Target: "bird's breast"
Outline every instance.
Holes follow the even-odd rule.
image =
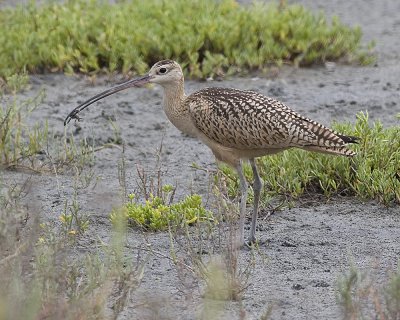
[[[188,110],[181,110],[175,107],[171,107],[167,105],[164,105],[164,111],[166,115],[169,120],[177,129],[186,134],[190,136],[196,137],[197,135],[195,126],[191,118]]]

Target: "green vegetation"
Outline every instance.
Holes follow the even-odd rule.
[[[8,90],[15,93],[10,100],[0,105],[0,165],[7,167],[13,167],[24,164],[28,161],[33,168],[34,156],[42,151],[43,147],[48,137],[48,129],[46,123],[41,125],[37,124],[31,128],[25,123],[26,118],[42,101],[44,97],[44,92],[40,92],[32,99],[28,99],[22,102],[18,101],[15,92],[18,91],[26,85],[27,77],[24,75],[20,76],[12,76],[7,78]]]
[[[111,240],[107,243],[96,243],[96,249],[76,260],[76,253],[71,254],[72,243],[69,235],[57,233],[56,229],[49,223],[39,223],[35,221],[30,228],[22,228],[29,216],[25,217],[23,210],[19,210],[15,205],[10,206],[10,201],[19,201],[14,197],[0,197],[0,319],[116,319],[124,308],[131,292],[138,287],[143,276],[143,269],[148,257],[130,252],[135,258],[126,255],[125,249],[126,239],[124,228],[120,226],[116,226],[113,231]],[[0,181],[0,191],[4,187]]]
[[[149,199],[147,199],[143,205],[135,201],[135,194],[129,194],[130,203],[126,204],[124,212],[125,216],[132,225],[139,226],[145,229],[156,231],[159,230],[164,230],[173,225],[174,227],[192,223],[203,220],[212,220],[213,216],[211,212],[205,209],[202,204],[202,199],[200,195],[195,194],[186,196],[183,200],[172,204],[174,189],[171,185],[164,185],[162,188],[163,195],[161,197],[150,194]],[[113,222],[117,219],[118,211],[112,213],[111,218]]]
[[[379,121],[371,125],[368,120],[368,114],[359,113],[354,127],[349,124],[336,124],[332,126],[339,132],[359,137],[361,138],[360,143],[350,147],[358,153],[354,158],[350,159],[343,157],[314,153],[296,149],[286,151],[276,155],[261,158],[258,162],[261,176],[265,182],[265,192],[270,196],[282,195],[296,198],[305,193],[311,192],[322,193],[329,197],[336,194],[357,196],[363,199],[375,199],[386,205],[393,203],[400,203],[400,173],[399,169],[400,157],[400,126],[384,128]],[[229,177],[228,182],[230,195],[235,195],[238,189],[238,182],[232,169],[228,167],[223,167],[224,174]],[[251,169],[247,167],[245,173],[251,182]]]
[[[74,196],[71,204],[68,206],[68,201],[65,201],[64,211],[59,218],[62,224],[62,230],[64,234],[73,235],[82,234],[86,231],[89,226],[89,220],[88,215],[80,212],[80,208],[79,204],[77,200],[77,195],[75,191]]]
[[[7,32],[0,32],[0,78],[26,70],[30,72],[59,71],[91,73],[101,70],[143,73],[157,60],[168,58],[176,59],[183,63],[187,74],[197,77],[205,77],[226,72],[239,72],[272,64],[293,63],[297,65],[305,65],[338,59],[363,63],[371,62],[373,58],[360,46],[361,29],[344,26],[336,16],[329,23],[323,13],[315,14],[299,5],[281,5],[256,3],[244,7],[232,0],[215,1],[211,0],[182,1],[178,0],[120,1],[116,4],[110,4],[106,1],[69,0],[62,3],[53,2],[39,6],[33,1],[27,7],[20,6],[15,9],[4,9],[0,11],[0,29]]]
[[[63,135],[53,133],[48,127],[46,120],[40,121],[33,124],[30,118],[42,102],[45,97],[45,93],[42,89],[32,98],[20,99],[17,93],[25,88],[29,79],[25,73],[20,75],[14,75],[5,79],[7,84],[0,94],[0,98],[5,98],[0,101],[0,167],[7,169],[11,168],[16,169],[28,169],[36,172],[51,171],[55,172],[60,171],[64,168],[74,168],[81,171],[84,166],[93,163],[93,156],[94,148],[84,139],[77,144],[72,135],[65,134]]]
[[[366,272],[362,272],[353,265],[348,272],[339,279],[338,284],[337,300],[342,310],[344,319],[370,319],[397,320],[400,316],[400,269],[390,272],[387,277],[387,280],[383,287],[376,286],[376,281],[371,275]]]
[[[118,1],[113,6],[106,1],[67,0],[64,5],[53,3],[37,7],[33,1],[29,6],[0,10],[0,39],[0,84],[5,84],[6,94],[0,102],[0,168],[28,168],[35,171],[51,171],[57,179],[59,198],[68,187],[58,180],[60,169],[68,166],[76,174],[72,199],[62,199],[65,206],[61,208],[54,202],[59,219],[42,221],[42,204],[28,198],[29,210],[20,201],[27,192],[23,183],[13,186],[3,184],[0,176],[0,319],[115,319],[128,308],[137,308],[140,303],[130,301],[132,292],[140,286],[147,261],[151,255],[168,260],[179,278],[177,291],[191,299],[195,288],[204,288],[203,303],[203,318],[212,318],[223,312],[226,300],[236,300],[240,303],[239,318],[246,316],[242,298],[256,262],[253,255],[246,265],[233,245],[236,234],[237,207],[225,199],[224,181],[216,179],[221,185],[214,214],[206,210],[199,195],[192,194],[174,203],[174,187],[161,184],[161,171],[157,172],[158,181],[153,181],[138,171],[141,195],[129,195],[130,202],[112,213],[109,238],[83,234],[91,228],[89,213],[81,211],[77,192],[92,185],[86,192],[95,192],[95,172],[87,168],[93,163],[96,149],[84,140],[76,144],[72,136],[52,133],[45,120],[34,124],[29,118],[42,102],[44,92],[24,101],[15,94],[27,85],[26,72],[57,71],[92,73],[117,71],[143,73],[155,60],[173,58],[182,61],[188,76],[204,77],[286,63],[305,65],[338,59],[366,63],[374,59],[360,46],[361,30],[344,27],[336,17],[329,24],[323,14],[314,15],[299,5],[281,6],[257,4],[244,7],[231,0]],[[359,154],[352,159],[293,150],[257,160],[265,183],[264,199],[279,196],[296,198],[306,193],[321,193],[329,197],[336,194],[357,196],[366,199],[374,199],[387,205],[400,202],[400,127],[385,128],[378,122],[370,125],[367,114],[360,114],[354,127],[349,124],[335,124],[337,131],[360,137],[360,144],[352,146]],[[385,289],[375,288],[374,282],[354,268],[339,281],[338,303],[347,319],[361,319],[370,316],[372,307],[376,319],[400,319],[400,270],[391,274]],[[127,223],[148,230],[169,230],[170,251],[158,253],[146,237],[135,248],[127,241]],[[223,173],[228,183],[228,195],[237,194],[238,184],[235,172],[224,166]],[[119,178],[125,201],[126,189],[124,158],[120,166]],[[124,146],[120,129],[110,120],[115,143]],[[251,169],[246,166],[246,176],[251,181]],[[268,308],[262,318],[267,318],[272,309]],[[149,304],[149,308],[156,310],[157,306]],[[195,223],[203,219],[209,223]],[[163,300],[162,313],[166,310]]]

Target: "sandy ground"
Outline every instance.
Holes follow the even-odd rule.
[[[329,201],[323,198],[315,200],[302,200],[291,209],[284,209],[267,219],[260,217],[258,235],[261,245],[243,300],[246,319],[256,319],[272,305],[272,319],[338,319],[342,316],[336,300],[337,278],[349,268],[351,259],[360,270],[370,270],[378,285],[385,281],[387,271],[397,267],[400,251],[400,207],[386,208],[372,201],[365,202],[352,198],[336,198]],[[368,111],[372,120],[380,119],[385,126],[399,125],[395,115],[400,112],[400,36],[400,2],[396,0],[368,1],[361,0],[345,1],[301,0],[301,4],[339,16],[345,23],[362,26],[365,42],[375,38],[377,45],[378,62],[375,66],[361,67],[338,65],[329,68],[321,67],[306,69],[284,68],[274,79],[258,76],[228,79],[221,82],[207,82],[187,81],[186,88],[188,93],[207,86],[223,86],[255,90],[283,101],[299,112],[328,125],[334,120],[354,122],[357,111]],[[115,135],[107,117],[114,117],[121,131],[121,137],[126,143],[125,154],[128,192],[137,190],[137,164],[149,172],[154,171],[157,151],[162,143],[161,161],[164,182],[177,183],[179,196],[191,190],[206,196],[208,192],[208,178],[205,172],[189,168],[193,162],[205,168],[215,168],[211,152],[199,142],[181,134],[168,122],[161,108],[162,89],[158,87],[133,89],[103,100],[83,114],[84,120],[67,128],[78,138],[89,137],[99,144],[109,141]],[[119,319],[141,319],[152,314],[142,303],[146,301],[160,302],[161,314],[154,318],[173,319],[194,319],[201,313],[201,289],[195,290],[189,295],[183,289],[176,270],[167,259],[152,257],[146,267],[144,281],[134,294],[126,311]],[[111,226],[108,219],[111,208],[121,203],[118,164],[122,156],[118,148],[98,150],[93,171],[97,179],[97,185],[79,192],[78,199],[83,211],[90,214],[90,228],[75,250],[78,256],[91,251],[94,239],[108,240]],[[85,78],[52,74],[31,76],[31,89],[20,95],[31,96],[41,88],[46,88],[47,97],[31,121],[47,119],[51,129],[62,134],[64,130],[62,122],[69,111],[82,101],[110,86],[110,79],[98,79],[93,86]],[[32,187],[25,200],[42,220],[57,223],[66,198],[72,198],[74,175],[35,175],[19,172],[6,171],[2,173],[4,179],[10,183],[30,180]],[[169,254],[169,235],[162,233],[144,235],[136,230],[128,230],[129,248],[134,248],[147,239],[158,251]],[[224,319],[237,319],[239,303],[231,302],[225,306]],[[240,263],[244,266],[252,253],[243,250]]]

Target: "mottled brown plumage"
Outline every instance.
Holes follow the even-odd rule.
[[[200,90],[188,96],[184,92],[184,80],[181,68],[174,60],[164,60],[156,63],[146,75],[140,78],[128,81],[120,85],[105,91],[84,102],[72,111],[67,117],[64,125],[74,118],[79,120],[78,113],[94,102],[114,93],[132,87],[142,85],[149,82],[160,84],[164,89],[163,107],[168,118],[178,129],[203,141],[212,151],[218,160],[225,162],[237,169],[240,180],[241,197],[239,227],[239,240],[241,244],[244,239],[244,228],[247,194],[247,183],[242,170],[242,160],[249,160],[254,174],[254,204],[249,243],[254,242],[259,199],[262,185],[254,158],[275,153],[294,147],[302,148],[306,150],[352,157],[356,154],[345,145],[356,142],[357,138],[339,134],[328,128],[316,122],[298,114],[282,103],[274,99],[252,91],[246,91],[227,88],[208,88]]]
[[[226,147],[244,150],[249,149],[285,149],[293,147],[306,148],[312,147],[319,148],[324,152],[349,156],[353,156],[354,152],[345,147],[345,141],[334,131],[318,123],[298,114],[280,102],[274,99],[255,92],[224,88],[207,88],[196,92],[186,98],[185,103],[188,107],[194,125],[210,139]],[[266,154],[270,153],[266,150]]]

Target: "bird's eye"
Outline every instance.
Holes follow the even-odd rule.
[[[159,74],[165,74],[167,71],[168,70],[164,67],[163,67],[159,69]]]

